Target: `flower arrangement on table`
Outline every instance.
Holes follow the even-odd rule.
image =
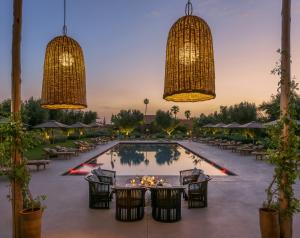
[[[149,187],[154,186],[162,186],[167,183],[167,180],[163,179],[159,179],[158,177],[152,176],[145,176],[141,177],[137,177],[130,180],[130,184],[133,186],[137,186],[137,185]]]

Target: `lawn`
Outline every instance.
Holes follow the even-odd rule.
[[[39,145],[30,150],[26,151],[24,155],[25,155],[26,158],[30,160],[38,160],[45,159],[44,152],[43,153],[43,148],[47,147],[48,148],[52,148],[58,145],[61,146],[65,147],[69,147],[73,148],[75,147],[74,142],[77,140],[68,140],[64,142],[60,142],[52,144],[47,144]],[[79,139],[82,140],[87,140],[85,139]]]

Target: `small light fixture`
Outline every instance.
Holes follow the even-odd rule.
[[[41,105],[43,108],[50,109],[82,109],[87,107],[86,96],[86,83],[85,68],[83,52],[77,41],[67,36],[66,17],[66,0],[64,0],[64,18],[63,35],[56,37],[49,42],[46,49],[44,65],[43,84],[42,88]]]
[[[214,63],[213,44],[211,32],[209,26],[204,20],[197,16],[192,15],[193,8],[190,0],[188,0],[185,11],[186,16],[180,18],[172,27],[169,33],[167,44],[166,56],[165,79],[164,93],[163,98],[168,101],[181,102],[193,102],[209,100],[215,98],[215,74]]]

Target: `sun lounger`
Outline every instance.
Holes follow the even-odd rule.
[[[43,166],[43,169],[46,169],[46,165],[49,165],[50,164],[50,160],[28,160],[26,163],[26,165],[31,166],[36,166],[37,171],[39,171],[40,166]]]
[[[255,155],[256,156],[256,160],[260,159],[261,160],[262,160],[266,157],[267,153],[268,152],[262,151],[255,151],[251,153],[253,154],[251,155]]]
[[[48,158],[55,157],[63,156],[65,158],[70,158],[71,156],[75,156],[75,152],[68,151],[62,152],[56,151],[58,150],[48,148],[44,148],[43,151],[45,152],[45,156]]]
[[[55,149],[59,152],[74,152],[76,156],[78,156],[80,151],[79,149],[75,148],[70,148],[59,146],[55,146]]]
[[[253,148],[249,148],[251,147],[247,148],[241,148],[239,149],[239,153],[242,155],[249,155],[256,150]]]

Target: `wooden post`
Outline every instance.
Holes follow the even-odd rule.
[[[12,48],[12,72],[11,79],[12,83],[11,100],[11,112],[15,120],[18,117],[21,109],[21,59],[20,55],[21,41],[22,12],[22,0],[14,0],[13,5],[13,25]],[[12,205],[13,227],[12,238],[21,238],[19,223],[19,212],[23,209],[23,204],[22,193],[20,184],[16,181],[12,181],[11,187]],[[11,158],[13,166],[15,166],[21,163],[21,156],[19,152],[16,148],[13,148],[12,154],[12,158]]]
[[[288,108],[290,92],[291,70],[290,44],[291,17],[291,0],[282,0],[282,31],[281,54],[281,90],[280,105],[281,117],[285,117],[288,116]],[[283,173],[283,176],[280,182],[279,199],[280,213],[280,238],[292,238],[292,216],[286,214],[287,209],[289,206],[289,202],[284,192],[286,188],[287,180],[287,175]],[[282,135],[284,146],[284,150],[288,149],[288,141],[289,133],[287,124],[284,124]]]

